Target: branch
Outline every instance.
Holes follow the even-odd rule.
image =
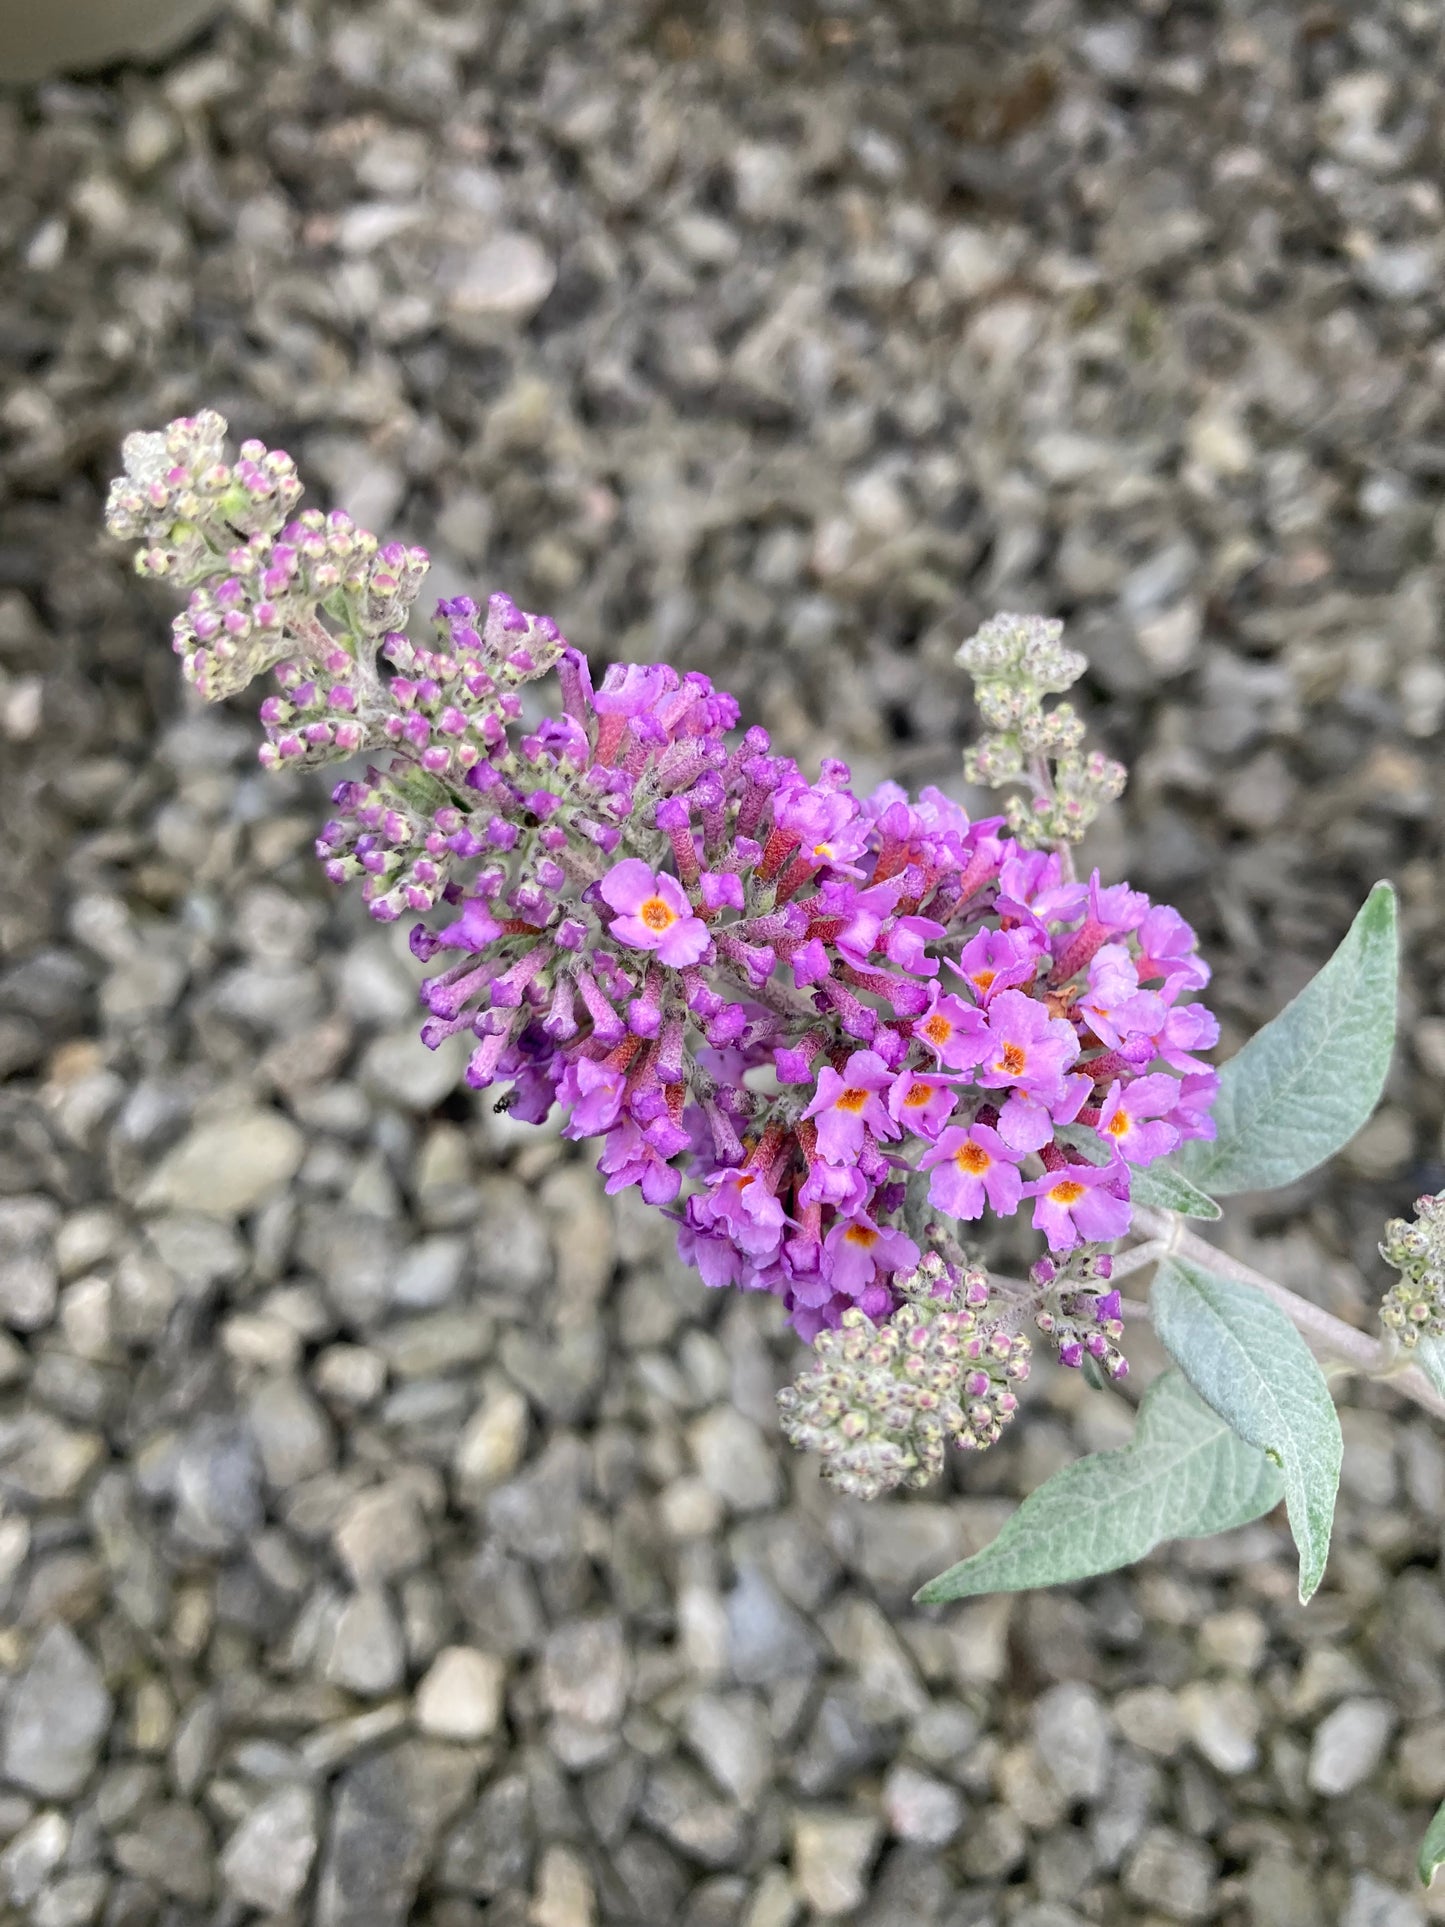
[[[1373,1338],[1219,1249],[1191,1230],[1174,1213],[1141,1206],[1134,1213],[1134,1223],[1157,1247],[1155,1255],[1177,1254],[1219,1274],[1256,1289],[1278,1306],[1317,1352],[1362,1375],[1390,1383],[1402,1395],[1439,1418],[1445,1418],[1445,1400],[1419,1366],[1402,1363],[1395,1344]]]

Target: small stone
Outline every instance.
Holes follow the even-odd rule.
[[[465,1752],[429,1741],[407,1741],[359,1760],[343,1774],[335,1800],[315,1907],[315,1927],[408,1927],[420,1882],[437,1838],[469,1798],[475,1781],[475,1765]]]
[[[1259,1759],[1258,1735],[1261,1717],[1259,1703],[1241,1682],[1227,1681],[1192,1682],[1179,1693],[1179,1710],[1186,1732],[1205,1759],[1220,1773],[1233,1777],[1252,1771]]]
[[[386,1361],[373,1350],[358,1345],[336,1344],[326,1348],[316,1359],[312,1375],[316,1389],[323,1397],[344,1407],[361,1410],[372,1404],[385,1388],[387,1373]]]
[[[1145,1751],[1167,1759],[1177,1753],[1185,1737],[1185,1727],[1176,1695],[1162,1687],[1146,1686],[1123,1694],[1112,1706],[1115,1721],[1124,1738]]]
[[[497,317],[512,320],[526,319],[541,305],[551,291],[556,278],[556,268],[538,242],[525,233],[508,231],[496,234],[468,253],[451,287],[448,306],[453,316],[462,319]]]
[[[1397,1759],[1402,1785],[1407,1797],[1422,1801],[1438,1802],[1445,1797],[1445,1718],[1436,1718],[1422,1725],[1411,1728],[1402,1738],[1397,1751]]]
[[[812,1809],[796,1815],[793,1825],[793,1876],[799,1892],[816,1913],[825,1918],[837,1918],[856,1910],[866,1896],[867,1874],[878,1846],[880,1830],[877,1818],[844,1810]]]
[[[527,1401],[517,1390],[503,1384],[497,1386],[471,1418],[459,1439],[453,1461],[453,1471],[463,1495],[473,1500],[505,1482],[519,1468],[525,1452],[529,1421]]]
[[[462,1279],[468,1256],[467,1240],[457,1235],[442,1235],[422,1240],[404,1253],[394,1276],[392,1298],[397,1307],[410,1310],[430,1310],[445,1305],[455,1296]]]
[[[1369,1873],[1359,1873],[1352,1880],[1345,1909],[1340,1918],[1340,1927],[1423,1927],[1422,1911],[1416,1899],[1386,1885]]]
[[[109,1872],[93,1871],[63,1875],[49,1883],[37,1900],[29,1917],[29,1927],[92,1927],[100,1919],[112,1878]]]
[[[25,1669],[11,1687],[4,1706],[3,1738],[0,1742],[0,1774],[13,1783],[48,1799],[63,1799],[79,1794],[94,1767],[112,1715],[112,1701],[91,1654],[65,1625],[55,1623],[41,1636]]]
[[[817,1636],[803,1617],[782,1601],[758,1569],[746,1566],[739,1573],[737,1583],[726,1599],[729,1660],[735,1678],[742,1684],[765,1684],[787,1676],[815,1672],[820,1658]]]
[[[49,1876],[64,1856],[71,1837],[71,1824],[63,1814],[50,1809],[39,1814],[14,1835],[0,1854],[0,1889],[17,1907],[28,1908],[38,1896]]]
[[[247,1542],[262,1524],[264,1509],[261,1494],[261,1464],[251,1430],[237,1421],[210,1415],[193,1425],[175,1465],[176,1530],[193,1544],[207,1551],[227,1551]]]
[[[194,1127],[165,1157],[143,1185],[137,1199],[143,1210],[195,1211],[223,1218],[237,1218],[247,1215],[296,1176],[306,1149],[303,1135],[291,1121],[275,1110],[243,1109]]]
[[[266,1479],[271,1486],[284,1490],[328,1469],[335,1459],[335,1440],[331,1423],[315,1399],[292,1377],[279,1377],[263,1383],[252,1397],[249,1410],[250,1425],[257,1442]]]
[[[366,1049],[359,1075],[364,1088],[379,1100],[416,1113],[428,1113],[459,1085],[468,1052],[456,1050],[456,1039],[433,1052],[422,1046],[414,1023],[403,1029],[375,1038]]]
[[[711,1869],[736,1865],[745,1853],[750,1835],[745,1817],[735,1805],[719,1799],[694,1770],[676,1761],[657,1768],[648,1778],[639,1807],[640,1817],[686,1858]]]
[[[627,1647],[620,1620],[604,1618],[576,1622],[556,1628],[548,1637],[543,1657],[542,1692],[552,1715],[596,1729],[616,1725],[626,1705],[629,1679]]]
[[[440,1652],[416,1690],[416,1716],[419,1729],[434,1737],[472,1743],[494,1733],[499,1723],[506,1678],[505,1661],[474,1648],[454,1646]]]
[[[1268,1631],[1264,1620],[1257,1612],[1239,1609],[1211,1615],[1202,1622],[1199,1634],[1201,1649],[1222,1666],[1246,1676],[1254,1674],[1262,1663],[1268,1639]]]
[[[290,1906],[305,1888],[320,1838],[315,1794],[303,1785],[289,1785],[268,1796],[236,1827],[221,1856],[221,1878],[229,1894],[245,1905],[269,1913],[279,1913]]]
[[[531,1796],[526,1776],[513,1772],[488,1786],[472,1811],[461,1818],[447,1839],[442,1860],[443,1884],[484,1899],[523,1888],[529,1879],[534,1851]]]
[[[1323,1899],[1312,1873],[1292,1856],[1280,1851],[1271,1850],[1260,1854],[1251,1864],[1244,1882],[1244,1892],[1252,1927],[1316,1927],[1324,1917]]]
[[[40,1197],[0,1198],[0,1321],[19,1332],[36,1332],[50,1323],[55,1313],[59,1291],[59,1275],[55,1249],[56,1234],[60,1224],[60,1212],[51,1200]]]
[[[1329,1798],[1353,1791],[1373,1774],[1381,1762],[1396,1722],[1396,1711],[1387,1700],[1354,1696],[1341,1702],[1317,1727],[1311,1747],[1307,1781],[1313,1791]]]
[[[742,1918],[741,1927],[794,1927],[800,1913],[800,1903],[791,1879],[782,1867],[774,1865],[764,1870],[754,1889],[749,1906]]]
[[[375,1698],[395,1690],[401,1682],[405,1666],[405,1646],[399,1621],[385,1592],[377,1586],[358,1592],[338,1614],[326,1667],[327,1678],[361,1696]]]
[[[546,1850],[539,1870],[536,1893],[529,1912],[530,1927],[593,1927],[596,1919],[596,1899],[590,1875],[580,1857],[567,1847],[555,1843]]]
[[[105,1441],[96,1433],[69,1427],[44,1410],[30,1407],[13,1422],[0,1425],[5,1447],[0,1463],[0,1491],[9,1490],[21,1498],[48,1504],[74,1498],[105,1453]],[[0,1363],[5,1354],[0,1346]]]
[[[1092,1688],[1066,1681],[1047,1690],[1035,1705],[1033,1721],[1035,1744],[1060,1790],[1072,1800],[1095,1801],[1101,1797],[1107,1778],[1110,1747],[1110,1723],[1107,1708]]]
[[[763,1511],[777,1504],[781,1494],[781,1478],[778,1460],[757,1426],[733,1406],[718,1406],[698,1420],[690,1430],[690,1442],[701,1476],[709,1489],[736,1512]]]
[[[700,1695],[689,1703],[683,1725],[688,1742],[702,1765],[725,1791],[747,1810],[752,1808],[769,1780],[772,1764],[772,1743],[765,1714],[759,1702],[749,1694],[725,1696]]]
[[[332,1536],[341,1561],[358,1587],[396,1578],[424,1562],[430,1550],[430,1536],[414,1490],[408,1485],[394,1482],[362,1493],[350,1504]]]
[[[1165,1827],[1156,1827],[1144,1836],[1126,1866],[1123,1883],[1126,1892],[1133,1898],[1165,1915],[1169,1920],[1187,1922],[1206,1919],[1212,1913],[1217,1872],[1213,1856],[1203,1844]]]
[[[150,1809],[135,1830],[120,1834],[113,1846],[115,1857],[122,1870],[141,1880],[150,1882],[175,1898],[198,1907],[210,1901],[214,1884],[214,1850],[210,1831],[201,1815],[193,1808],[173,1801]]]
[[[933,1848],[945,1847],[957,1834],[964,1816],[963,1802],[956,1789],[904,1762],[899,1762],[888,1772],[883,1789],[883,1809],[891,1831],[896,1837],[913,1844]]]

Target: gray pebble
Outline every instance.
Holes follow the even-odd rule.
[[[67,1626],[52,1625],[42,1636],[5,1700],[0,1748],[0,1772],[11,1782],[48,1799],[63,1799],[78,1794],[94,1768],[112,1716],[112,1700],[93,1657]]]
[[[317,1805],[313,1792],[305,1786],[283,1786],[257,1805],[230,1836],[220,1862],[221,1877],[227,1892],[246,1905],[265,1912],[280,1913],[297,1899],[305,1887],[318,1846],[319,1835]]]
[[[1308,1775],[1310,1788],[1320,1794],[1333,1798],[1352,1791],[1370,1777],[1381,1761],[1398,1716],[1387,1700],[1354,1697],[1344,1700],[1316,1728],[1310,1752]]]

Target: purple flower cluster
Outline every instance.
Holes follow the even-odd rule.
[[[774,1292],[809,1341],[856,1310],[876,1330],[897,1312],[939,1219],[1009,1218],[1026,1205],[1056,1255],[1112,1241],[1129,1229],[1131,1172],[1212,1128],[1214,1018],[1195,999],[1209,975],[1179,914],[1126,887],[1076,882],[1057,849],[1034,847],[1054,819],[1036,807],[1016,836],[1003,816],[977,821],[936,789],[912,799],[893,783],[858,797],[845,764],[828,759],[812,781],[702,675],[659,665],[612,665],[598,683],[548,619],[526,614],[504,596],[439,603],[436,644],[424,648],[403,631],[428,562],[423,551],[379,542],[343,515],[292,514],[299,489],[288,457],[248,442],[233,467],[222,460],[225,423],[209,412],[128,441],[109,526],[141,543],[140,569],[191,589],[174,635],[192,682],[214,699],[273,669],[278,687],[261,705],[268,768],[378,756],[339,784],[317,850],[334,882],[358,881],[375,918],[421,915],[411,947],[437,971],[423,985],[426,1044],[467,1036],[471,1086],[508,1085],[512,1113],[536,1121],[560,1104],[570,1138],[599,1137],[608,1191],[630,1186],[678,1219],[680,1248],[708,1284]],[[1051,626],[1006,616],[974,638],[988,717],[1010,733],[993,760],[1077,751],[1072,716],[1035,717],[1037,691],[1066,686],[1070,668]],[[1063,1345],[1112,1361],[1112,1310],[1074,1292],[1050,1311]],[[551,708],[525,687],[556,672]]]
[[[893,1277],[917,1265],[921,1249],[904,1227],[910,1181],[935,1215],[963,1220],[1012,1215],[1026,1202],[1054,1252],[1128,1230],[1130,1171],[1209,1131],[1215,1075],[1201,1060],[1217,1026],[1192,996],[1208,980],[1191,932],[1177,913],[1126,887],[1068,881],[1056,853],[1023,850],[996,819],[977,822],[935,789],[913,801],[891,783],[860,799],[843,764],[828,761],[812,783],[755,728],[733,742],[738,707],[705,678],[654,665],[613,666],[595,689],[584,657],[496,598],[481,646],[470,604],[443,605],[454,648],[426,659],[430,708],[459,677],[472,699],[453,740],[470,754],[450,771],[467,810],[448,800],[427,824],[385,822],[384,779],[342,786],[337,801],[370,828],[341,858],[342,825],[329,825],[322,847],[333,876],[365,870],[376,913],[441,901],[451,919],[413,934],[416,955],[447,966],[423,985],[429,1045],[463,1032],[476,1039],[466,1076],[476,1088],[510,1082],[513,1114],[538,1120],[560,1102],[570,1137],[602,1136],[601,1166],[610,1192],[632,1185],[679,1217],[681,1250],[707,1283],[773,1291],[809,1340],[855,1304],[875,1323],[893,1312]],[[524,731],[495,684],[500,646],[512,630],[556,644],[562,714]],[[1108,1158],[1097,1165],[1059,1133],[1090,1132]],[[424,831],[425,858],[398,881],[399,855]],[[399,700],[417,715],[410,672]]]

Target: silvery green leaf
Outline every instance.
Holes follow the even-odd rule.
[[[1384,882],[1375,886],[1333,956],[1294,1000],[1222,1067],[1220,1092],[1212,1110],[1218,1133],[1213,1141],[1192,1140],[1165,1162],[1210,1196],[1277,1188],[1309,1172],[1343,1147],[1367,1121],[1379,1099],[1394,1046],[1398,949],[1394,890]]]
[[[1423,1335],[1406,1355],[1408,1362],[1418,1365],[1436,1391],[1445,1398],[1445,1340]]]
[[[1421,1881],[1427,1888],[1432,1884],[1434,1873],[1445,1860],[1445,1805],[1441,1805],[1435,1814],[1426,1832],[1420,1848],[1417,1864]]]
[[[1257,1290],[1172,1256],[1160,1264],[1149,1296],[1156,1332],[1199,1395],[1250,1444],[1263,1449],[1282,1471],[1287,1514],[1300,1556],[1299,1596],[1306,1601],[1318,1587],[1327,1557],[1343,1447],[1339,1421],[1324,1375],[1305,1341],[1281,1310]]]
[[[1177,1212],[1183,1216],[1201,1220],[1218,1220],[1222,1215],[1220,1206],[1167,1162],[1162,1160],[1152,1165],[1135,1169],[1131,1173],[1130,1197],[1134,1203]]]
[[[1124,1448],[1087,1456],[1066,1466],[1028,1496],[990,1545],[933,1580],[916,1595],[920,1603],[936,1603],[983,1594],[1069,1583],[1129,1565],[1166,1540],[1210,1535],[1250,1522],[1277,1505],[1283,1490],[1280,1474],[1263,1453],[1243,1443],[1225,1422],[1203,1405],[1179,1374],[1170,1372],[1153,1384],[1141,1405],[1135,1435]]]

